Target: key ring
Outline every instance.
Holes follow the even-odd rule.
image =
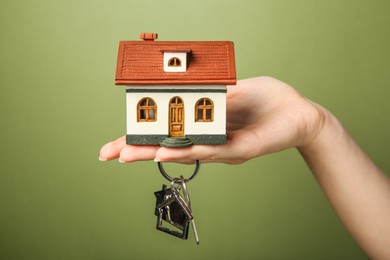
[[[199,170],[200,166],[200,161],[198,160],[196,160],[196,166],[194,171],[192,175],[186,179],[180,179],[178,180],[182,180],[179,182],[188,182],[194,178],[197,174]],[[158,167],[160,171],[161,174],[170,182],[171,182],[178,179],[177,178],[175,178],[175,179],[169,176],[164,169],[162,165],[162,162],[158,162]]]

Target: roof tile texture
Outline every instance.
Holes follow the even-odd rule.
[[[121,85],[140,85],[144,84],[148,85],[163,84],[217,84],[234,85],[236,82],[236,76],[234,56],[234,47],[232,42],[224,41],[194,42],[174,42],[152,41],[121,41],[119,48],[116,76],[116,84]],[[170,50],[190,50],[191,52],[187,54],[187,72],[164,72],[163,67],[163,51],[168,51]]]

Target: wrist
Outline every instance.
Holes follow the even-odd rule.
[[[317,104],[313,104],[316,108],[318,112],[318,116],[315,123],[313,123],[312,129],[307,138],[303,144],[297,147],[298,151],[304,156],[308,156],[319,153],[323,153],[327,151],[332,151],[335,146],[340,142],[345,139],[345,131],[343,127],[336,117],[328,111],[322,107]]]

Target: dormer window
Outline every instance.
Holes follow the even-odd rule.
[[[181,67],[181,60],[179,58],[175,57],[171,58],[168,62],[168,66],[171,67]]]
[[[163,54],[164,72],[186,72],[187,70],[187,57],[188,55],[191,51],[187,49],[184,50],[162,50],[160,51],[164,53]]]

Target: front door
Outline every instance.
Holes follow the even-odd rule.
[[[177,97],[173,97],[170,101],[169,108],[169,136],[184,136],[184,107],[183,100],[179,97],[175,96]]]

